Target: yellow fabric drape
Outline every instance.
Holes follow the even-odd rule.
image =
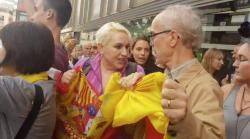
[[[26,81],[30,83],[32,83],[43,80],[43,81],[48,80],[48,73],[46,72],[42,72],[40,73],[34,74],[30,74],[22,75],[24,74],[19,75],[19,77]]]
[[[121,80],[121,75],[118,73],[114,73],[111,77],[107,85],[103,96],[101,96],[102,104],[100,109],[102,113],[103,117],[109,121],[112,121],[112,126],[115,127],[130,124],[136,123],[143,118],[148,117],[150,121],[156,130],[157,131],[162,134],[165,134],[168,124],[169,120],[164,115],[163,110],[161,106],[161,90],[163,82],[165,79],[165,74],[158,72],[159,73],[154,73],[144,76],[133,88],[127,89],[129,88],[123,88],[119,83],[120,78]]]

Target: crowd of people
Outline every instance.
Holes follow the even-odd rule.
[[[238,33],[242,38],[242,42],[234,48],[233,56],[235,72],[229,82],[228,76],[224,79],[221,87],[215,77],[215,72],[220,70],[224,64],[224,54],[220,49],[212,48],[206,51],[201,62],[196,59],[194,51],[200,48],[202,41],[202,25],[200,17],[192,7],[185,5],[171,5],[157,15],[152,22],[150,29],[150,35],[146,36],[142,34],[138,37],[133,39],[129,30],[119,23],[113,22],[106,23],[97,30],[95,41],[87,41],[79,45],[78,40],[68,35],[61,41],[60,31],[67,24],[71,16],[72,8],[69,0],[24,0],[27,7],[27,12],[30,21],[10,23],[0,30],[0,64],[1,68],[0,85],[0,139],[48,139],[52,138],[59,139],[85,139],[89,138],[112,139],[161,139],[165,138],[178,139],[250,139],[250,40],[250,26],[248,22],[243,23]],[[133,105],[125,105],[118,111],[116,107],[130,102],[134,100]],[[127,117],[127,121],[116,121],[123,116]],[[125,114],[128,109],[132,110],[132,115]],[[130,121],[135,115],[137,119],[133,122]],[[127,94],[126,102],[122,101]],[[150,108],[147,103],[155,106]],[[144,109],[137,109],[140,105]],[[147,109],[153,109],[150,113]],[[107,106],[111,109],[106,110]]]

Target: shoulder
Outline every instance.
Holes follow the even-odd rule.
[[[138,65],[137,66],[137,72],[145,73],[145,72],[142,66]]]
[[[125,71],[126,75],[128,75],[135,72],[145,73],[143,68],[141,66],[134,62],[128,62],[128,65],[127,63]]]
[[[216,80],[214,80],[210,74],[206,72],[201,71],[189,84],[187,88],[187,89],[192,97],[190,98],[203,99],[205,103],[205,99],[206,100],[209,102],[216,101],[218,101],[220,106],[222,107],[223,101],[223,92],[220,87]]]
[[[30,84],[19,78],[15,77],[2,76],[1,78],[0,76],[0,105],[4,106],[9,105],[11,110],[11,108],[15,109],[14,107],[17,105],[21,105],[28,100],[32,99],[34,96],[34,87]],[[11,107],[11,106],[15,106],[13,107]],[[7,108],[6,111],[8,110]]]
[[[202,70],[193,80],[191,84],[193,84],[196,86],[194,87],[200,88],[204,88],[208,90],[211,90],[215,88],[221,90],[221,89],[217,81],[208,73],[204,70]]]
[[[16,77],[6,76],[1,76],[0,79],[0,87],[1,89],[5,89],[6,91],[10,91],[16,89],[20,90],[19,89],[20,87],[24,88],[25,87],[29,87],[29,84],[25,82],[25,81],[21,79]]]
[[[227,97],[234,86],[234,84],[230,83],[232,84],[227,84],[221,87],[222,90],[224,94],[223,97],[224,102],[226,98]]]
[[[0,79],[0,90],[9,94],[9,95],[24,96],[31,95],[31,93],[33,97],[35,91],[34,84],[29,83],[22,79],[18,77],[1,76]],[[50,92],[53,91],[54,87],[54,83],[56,83],[52,80],[47,80],[49,81],[41,81],[34,83],[42,87],[43,90],[47,92],[50,91]]]

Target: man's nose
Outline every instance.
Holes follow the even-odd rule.
[[[236,59],[233,64],[233,67],[238,67],[239,65],[239,60]]]

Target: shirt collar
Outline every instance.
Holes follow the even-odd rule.
[[[196,62],[196,58],[194,58],[190,60],[185,62],[185,63],[182,64],[170,71],[167,69],[165,69],[165,72],[168,76],[169,77],[173,79],[179,78],[180,74],[187,69]]]

